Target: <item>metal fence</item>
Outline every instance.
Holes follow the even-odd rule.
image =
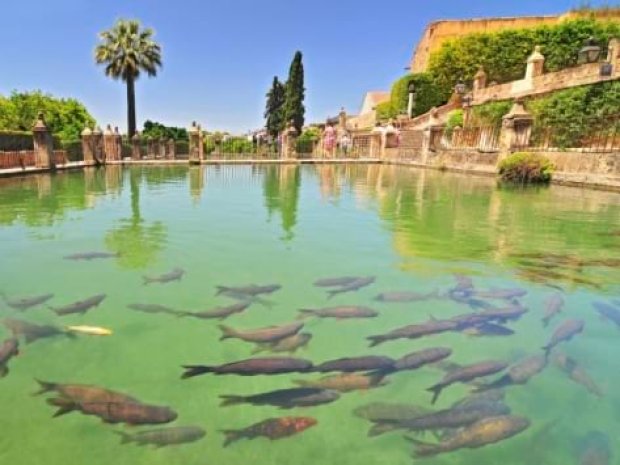
[[[8,151],[6,152],[0,152],[0,169],[8,169],[19,168],[24,169],[28,167],[34,167],[36,164],[36,156],[34,151]],[[68,161],[67,152],[63,150],[54,150],[53,155],[53,163],[56,165],[63,165],[69,162]]]

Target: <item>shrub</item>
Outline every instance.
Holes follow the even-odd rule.
[[[548,183],[551,179],[553,170],[553,166],[547,158],[538,154],[523,152],[518,152],[509,156],[500,163],[499,171],[502,181],[521,184],[536,183]]]
[[[512,101],[498,101],[496,102],[491,102],[478,106],[472,108],[472,117],[471,124],[474,126],[486,126],[497,125],[501,123],[503,116],[509,112],[512,106]]]
[[[380,119],[386,119],[393,118],[400,114],[406,114],[408,107],[409,94],[408,87],[410,82],[413,81],[416,89],[416,97],[413,112],[414,117],[428,112],[431,108],[442,105],[449,97],[451,93],[437,87],[433,76],[427,73],[417,73],[415,74],[408,74],[399,79],[392,85],[390,101],[377,106],[377,113]]]

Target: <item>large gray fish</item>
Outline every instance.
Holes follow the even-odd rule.
[[[120,256],[120,253],[97,252],[87,252],[83,253],[78,253],[62,257],[67,260],[82,261],[89,261],[97,259],[103,259],[116,258]]]
[[[6,376],[9,372],[8,363],[11,359],[13,357],[19,354],[19,343],[17,339],[12,338],[4,341],[0,346],[0,378]]]
[[[255,354],[266,351],[274,353],[293,353],[302,348],[306,347],[309,342],[312,338],[312,334],[308,333],[299,333],[271,343],[260,343],[252,353]]]
[[[376,296],[374,300],[381,302],[390,303],[397,303],[412,302],[429,300],[435,298],[436,298],[440,295],[436,289],[435,291],[425,294],[413,292],[390,292],[382,293]]]
[[[527,291],[523,289],[520,289],[493,289],[486,291],[479,291],[475,293],[476,297],[495,299],[501,299],[510,300],[522,297],[527,295]]]
[[[429,335],[437,334],[449,331],[456,331],[459,327],[459,322],[450,320],[431,320],[425,323],[410,325],[395,329],[386,334],[367,337],[371,342],[371,347],[381,344],[387,341],[402,339],[414,339]]]
[[[437,384],[427,389],[434,394],[431,403],[434,405],[443,389],[455,383],[460,382],[462,383],[471,381],[477,378],[495,374],[507,368],[508,364],[500,361],[485,361],[470,365],[465,366],[449,373]]]
[[[548,344],[543,347],[546,356],[548,356],[554,347],[563,342],[572,340],[571,339],[576,335],[580,333],[584,330],[585,324],[584,320],[567,320],[557,328]]]
[[[72,314],[85,314],[89,310],[100,305],[102,301],[106,298],[106,294],[101,294],[61,307],[48,307],[58,315],[61,316]]]
[[[337,287],[346,286],[359,280],[363,278],[359,277],[350,277],[346,276],[348,277],[344,277],[328,278],[320,279],[314,282],[314,286],[319,287]]]
[[[428,408],[415,405],[396,403],[375,402],[355,408],[353,411],[354,415],[360,418],[368,420],[372,422],[394,422],[405,421],[430,413]]]
[[[445,359],[452,354],[452,349],[438,347],[440,348],[431,348],[411,353],[400,358],[394,364],[394,371],[413,370],[417,369],[425,365],[435,363]]]
[[[604,319],[613,322],[620,330],[620,309],[608,304],[601,302],[594,302],[593,305],[596,310]]]
[[[178,416],[176,412],[169,407],[150,405],[139,403],[92,402],[77,402],[71,399],[63,397],[47,399],[49,404],[59,407],[61,412],[66,413],[73,411],[78,411],[86,415],[96,416],[102,419],[106,423],[116,424],[117,423],[125,423],[129,425],[139,425],[168,423],[174,421]]]
[[[158,304],[129,304],[127,307],[133,310],[138,311],[143,313],[158,314],[167,314],[179,316],[186,316],[186,312],[182,312],[175,310],[170,307]]]
[[[296,372],[301,373],[311,371],[313,364],[309,360],[281,357],[267,357],[244,360],[218,366],[206,366],[200,365],[184,366],[185,371],[182,377],[184,379],[210,373],[218,375],[231,374],[244,376],[265,375],[270,375]]]
[[[583,366],[579,364],[576,360],[563,353],[558,353],[556,352],[553,357],[554,363],[566,373],[571,380],[583,386],[591,393],[598,397],[603,397],[604,394],[602,390],[591,377]]]
[[[374,277],[364,277],[356,280],[348,284],[343,286],[338,289],[328,291],[329,298],[333,297],[339,294],[356,291],[360,289],[370,285],[375,282],[376,278]]]
[[[319,309],[300,309],[299,312],[304,316],[315,316],[321,318],[350,319],[357,318],[373,318],[379,315],[377,312],[367,307],[359,306],[338,306],[336,307],[330,307]]]
[[[362,356],[360,357],[344,358],[325,362],[315,367],[313,371],[320,372],[347,372],[370,371],[389,371],[393,369],[395,362],[393,359],[383,356]]]
[[[75,384],[68,384],[58,383],[36,380],[41,388],[33,395],[38,395],[51,392],[55,392],[64,398],[70,399],[76,403],[140,403],[139,400],[131,396],[105,388],[93,385]],[[55,416],[59,416],[68,412],[61,409]]]
[[[4,293],[0,293],[0,296],[2,296],[5,303],[11,308],[18,310],[26,310],[31,308],[42,304],[54,297],[54,294],[50,293],[32,297],[28,297],[19,299],[8,299]]]
[[[39,325],[21,320],[7,318],[3,320],[4,326],[11,331],[14,337],[17,338],[23,337],[27,343],[31,343],[39,339],[40,339],[63,335],[71,338],[75,337],[74,335],[54,326],[48,325]]]
[[[526,430],[530,425],[530,421],[524,417],[510,416],[496,416],[498,417],[486,418],[462,429],[455,435],[446,441],[435,444],[425,443],[412,438],[408,438],[412,443],[416,445],[415,457],[428,457],[465,448],[473,449],[496,443],[514,436]]]
[[[140,446],[151,445],[158,448],[195,442],[205,437],[206,431],[199,427],[173,427],[154,430],[142,431],[135,433],[129,433],[121,431],[115,431],[121,438],[121,444],[134,443]]]
[[[175,281],[180,281],[185,273],[183,269],[177,267],[168,272],[158,276],[153,276],[151,277],[147,276],[143,276],[144,286],[152,283],[158,283],[163,284]]]
[[[293,322],[293,323],[277,326],[271,326],[264,328],[242,331],[223,325],[218,326],[222,332],[221,340],[233,338],[240,339],[249,342],[259,343],[274,342],[284,339],[298,333],[303,328],[304,324],[303,322]]]
[[[334,390],[340,392],[349,392],[357,390],[365,390],[386,385],[385,375],[382,373],[369,374],[349,373],[343,373],[341,374],[325,376],[317,380],[294,380],[295,384],[305,387],[313,387]]]
[[[219,295],[223,293],[235,293],[250,296],[256,296],[264,294],[271,294],[276,291],[280,290],[282,286],[278,284],[272,284],[268,285],[250,285],[241,287],[237,287],[217,286],[217,290],[216,295]]]
[[[245,310],[251,305],[251,302],[240,302],[228,306],[218,307],[210,310],[199,312],[183,312],[180,316],[197,318],[202,319],[225,319],[232,315],[243,312]]]
[[[552,318],[557,315],[561,312],[564,305],[564,300],[561,294],[557,293],[547,299],[544,313],[542,321],[544,327],[547,327]]]
[[[298,407],[309,407],[329,403],[336,400],[340,397],[339,392],[317,388],[290,388],[249,396],[237,396],[231,395],[219,396],[222,400],[221,406],[229,406],[242,404],[246,403],[254,405],[268,405],[278,407],[282,409],[288,409]]]
[[[509,368],[507,372],[504,376],[493,382],[481,386],[476,389],[477,392],[500,388],[512,385],[520,385],[525,384],[533,377],[543,371],[547,364],[547,357],[540,355],[536,355],[525,358]]]

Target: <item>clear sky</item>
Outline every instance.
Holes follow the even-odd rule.
[[[141,78],[137,86],[138,126],[147,118],[168,124],[186,126],[195,119],[210,129],[225,129],[241,132],[262,126],[265,95],[275,74],[285,79],[294,52],[299,49],[305,54],[307,121],[319,121],[336,114],[342,105],[351,113],[358,112],[365,91],[388,89],[392,81],[401,76],[427,23],[434,20],[495,16],[561,13],[579,4],[579,0],[436,0],[432,1],[414,0],[371,1],[363,0],[165,0],[2,0],[0,8],[0,94],[7,94],[12,90],[40,89],[58,96],[75,97],[84,102],[101,125],[111,122],[126,128],[125,84],[105,78],[103,69],[94,65],[93,52],[98,32],[112,26],[117,18],[137,18],[156,31],[156,39],[162,44],[164,68],[156,79]]]

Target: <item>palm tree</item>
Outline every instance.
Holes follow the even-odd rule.
[[[96,63],[105,65],[105,71],[106,75],[116,80],[121,79],[126,83],[127,89],[128,119],[128,134],[131,138],[136,131],[135,90],[135,82],[142,72],[146,72],[149,77],[156,76],[158,68],[162,66],[161,55],[161,47],[152,39],[154,32],[150,27],[142,30],[139,21],[133,20],[118,20],[113,28],[100,34],[101,43],[95,48],[95,57]]]

